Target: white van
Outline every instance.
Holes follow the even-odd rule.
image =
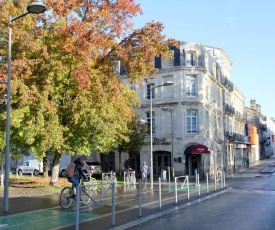
[[[38,174],[43,173],[43,162],[38,160],[27,160],[21,165],[17,168],[17,173],[20,175],[25,174],[27,174],[40,175]]]

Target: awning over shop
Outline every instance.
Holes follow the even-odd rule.
[[[188,147],[187,147],[184,153],[187,154],[210,154],[210,151],[207,149],[209,148],[203,145],[192,145]]]

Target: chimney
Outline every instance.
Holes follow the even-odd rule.
[[[251,99],[253,100],[250,100],[250,108],[254,110],[257,110],[256,104],[256,100],[255,99]]]

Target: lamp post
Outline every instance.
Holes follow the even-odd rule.
[[[151,189],[153,189],[153,138],[152,135],[153,137],[152,129],[153,131],[152,116],[152,90],[159,87],[165,86],[169,86],[175,84],[171,81],[168,81],[164,83],[165,84],[154,86],[150,85],[150,179]]]
[[[34,14],[38,14],[42,13],[46,11],[46,7],[43,3],[35,2],[36,3],[32,3],[27,6],[27,12],[24,13],[13,17],[11,15],[10,17],[8,27],[9,25],[9,31],[8,52],[8,75],[7,82],[3,83],[7,85],[7,91],[6,114],[7,112],[6,119],[6,138],[5,159],[5,173],[4,192],[4,214],[8,213],[8,205],[9,191],[9,187],[10,155],[10,105],[11,83],[11,46],[12,40],[11,42],[12,32],[12,22],[20,18],[25,16],[30,13]]]
[[[172,178],[176,177],[175,176],[174,169],[174,161],[173,146],[173,135],[174,137],[173,132],[173,114],[174,110],[173,109],[163,108],[162,109],[162,110],[170,112],[171,116],[171,158],[172,174]]]

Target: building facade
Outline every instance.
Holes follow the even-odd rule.
[[[163,60],[159,57],[155,57],[155,65],[159,70],[156,78],[145,77],[142,84],[134,87],[139,93],[141,105],[137,110],[147,122],[148,130],[152,121],[153,170],[154,176],[160,176],[162,171],[170,169],[175,176],[184,175],[194,175],[196,171],[203,177],[207,172],[213,177],[215,170],[225,170],[227,174],[233,173],[235,169],[243,165],[243,156],[247,154],[249,139],[246,132],[246,122],[244,112],[244,102],[245,98],[241,91],[231,82],[231,72],[232,62],[223,50],[215,47],[206,46],[199,43],[189,42],[179,42],[180,48],[172,48],[174,59]],[[140,161],[151,162],[151,137],[149,134],[145,139],[144,145],[140,153]],[[121,78],[127,83],[127,77],[122,73]],[[170,86],[161,86],[170,81],[174,83]],[[152,99],[152,108],[149,106]],[[150,115],[152,109],[152,118]]]

